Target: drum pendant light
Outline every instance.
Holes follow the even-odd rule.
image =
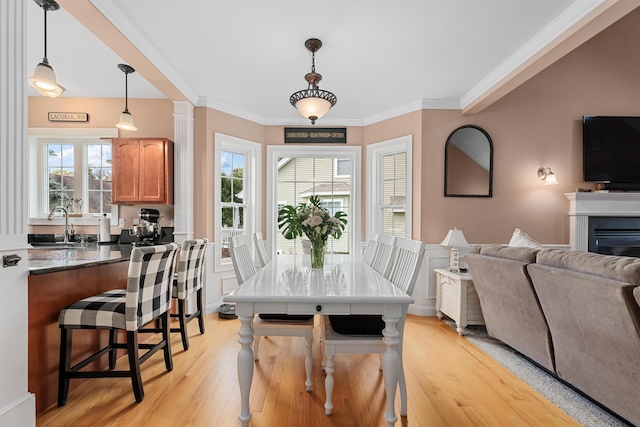
[[[119,69],[125,73],[125,109],[121,114],[119,123],[116,124],[116,127],[123,130],[132,131],[136,131],[137,129],[134,124],[132,115],[128,112],[128,74],[135,72],[135,70],[130,66],[126,64],[118,64]]]
[[[55,0],[34,0],[36,4],[43,8],[44,12],[44,56],[42,62],[39,63],[34,71],[32,78],[29,80],[29,84],[35,88],[40,94],[51,98],[55,98],[61,95],[65,89],[56,83],[56,78],[54,70],[49,64],[47,56],[47,12],[58,10],[60,6],[58,4]]]
[[[305,75],[305,79],[308,83],[308,88],[294,93],[290,98],[290,102],[298,111],[303,116],[309,119],[313,125],[316,120],[322,117],[336,104],[337,100],[336,96],[331,92],[319,89],[318,84],[322,78],[320,74],[315,72],[315,52],[319,50],[322,46],[322,42],[317,39],[309,39],[305,42],[305,46],[312,54],[312,67],[311,72]]]

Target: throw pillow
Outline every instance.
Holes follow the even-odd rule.
[[[525,247],[537,249],[542,249],[543,247],[539,242],[534,239],[532,239],[529,235],[518,228],[516,228],[514,232],[508,245],[510,247]]]

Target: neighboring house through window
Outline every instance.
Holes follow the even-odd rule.
[[[315,146],[303,147],[291,147],[269,146],[267,150],[268,154],[268,189],[267,224],[274,227],[266,231],[269,235],[268,241],[272,243],[274,253],[302,253],[301,239],[285,240],[277,226],[277,213],[285,204],[296,206],[301,203],[307,203],[312,194],[319,196],[323,205],[332,215],[339,210],[346,212],[348,222],[342,237],[338,240],[329,237],[327,251],[331,253],[353,253],[354,247],[360,249],[355,239],[359,239],[358,223],[360,200],[359,190],[360,148],[354,147],[334,147],[328,148]]]

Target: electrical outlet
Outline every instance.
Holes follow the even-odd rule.
[[[125,218],[119,218],[119,221],[118,226],[121,228],[125,228]]]

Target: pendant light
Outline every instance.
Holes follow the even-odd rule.
[[[305,46],[312,54],[312,67],[311,72],[305,75],[305,79],[308,83],[308,88],[294,93],[290,98],[290,102],[298,111],[303,116],[309,119],[313,125],[316,120],[322,117],[336,104],[337,100],[336,96],[332,93],[318,88],[318,84],[322,78],[320,74],[315,72],[315,52],[319,50],[322,46],[322,42],[318,39],[312,38],[305,41]]]
[[[40,94],[51,98],[55,98],[61,95],[65,89],[56,83],[56,78],[54,70],[49,64],[47,56],[47,11],[57,11],[60,7],[55,0],[34,0],[36,4],[43,8],[44,12],[44,56],[42,62],[39,63],[34,71],[32,78],[29,80],[29,84],[35,88]]]
[[[132,131],[136,131],[137,129],[134,124],[133,119],[131,115],[128,110],[128,74],[135,72],[135,70],[130,66],[126,64],[118,64],[118,68],[125,73],[125,108],[120,117],[120,121],[116,125],[116,127],[123,130]]]

